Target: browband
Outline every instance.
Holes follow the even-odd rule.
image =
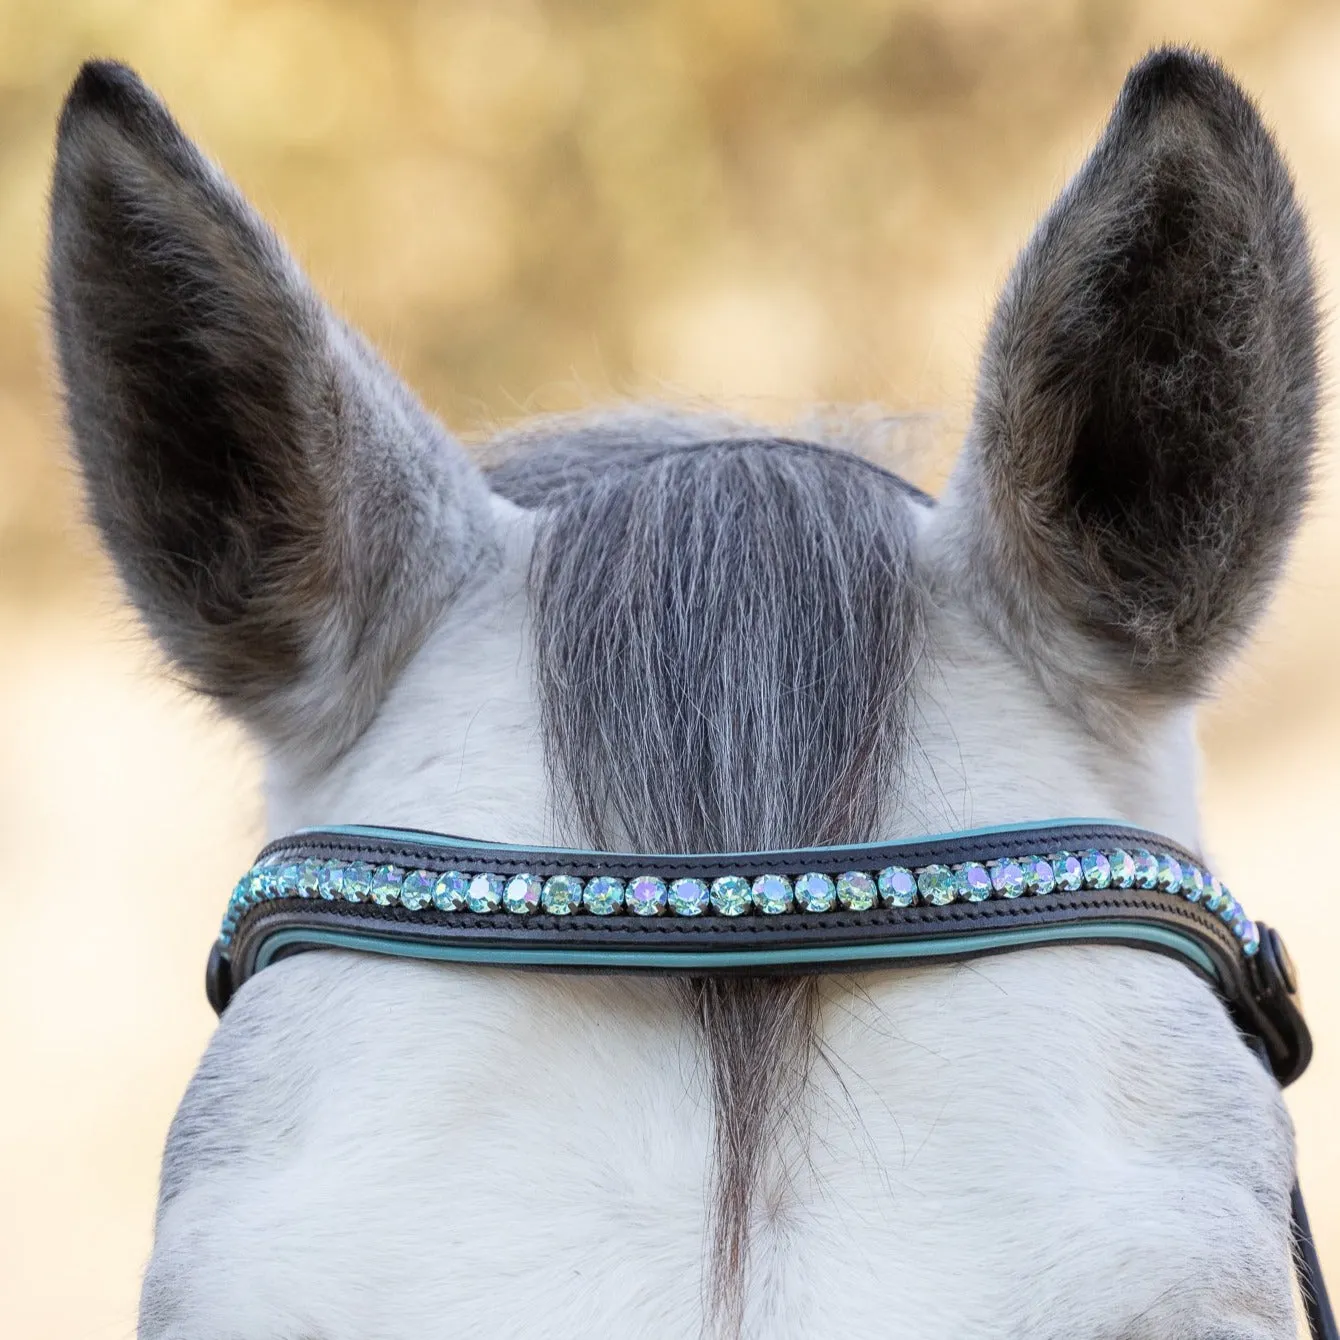
[[[244,981],[277,959],[312,948],[338,948],[435,961],[570,970],[708,974],[821,972],[949,961],[1043,945],[1077,943],[1128,945],[1181,959],[1212,983],[1243,1033],[1259,1041],[1279,1082],[1288,1084],[1305,1070],[1312,1052],[1291,963],[1278,932],[1251,919],[1193,853],[1159,835],[1111,821],[1055,821],[1031,826],[981,829],[891,843],[732,854],[629,854],[521,847],[409,830],[352,826],[304,831],[269,843],[234,891],[206,972],[209,1000],[220,1014]]]

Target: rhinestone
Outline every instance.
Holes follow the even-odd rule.
[[[1231,896],[1216,876],[1210,875],[1206,885],[1206,890],[1203,896],[1203,905],[1208,911],[1219,913]]]
[[[1135,861],[1129,853],[1119,848],[1107,853],[1111,873],[1110,886],[1119,889],[1129,889],[1135,882]]]
[[[565,875],[556,875],[546,880],[541,893],[541,901],[544,911],[553,915],[569,915],[579,910],[582,904],[583,881],[576,877]]]
[[[917,875],[918,891],[923,901],[936,906],[946,905],[955,901],[959,893],[959,883],[955,872],[945,865],[933,864],[918,870]]]
[[[836,903],[836,886],[831,877],[822,873],[813,872],[804,874],[795,881],[794,892],[796,901],[801,910],[812,913],[820,913],[832,910]]]
[[[298,863],[287,863],[278,870],[274,896],[280,898],[290,898],[299,896],[298,891],[298,884],[300,869]]]
[[[1197,867],[1193,865],[1183,866],[1180,892],[1187,901],[1194,902],[1199,902],[1205,891],[1206,886],[1204,873]]]
[[[468,907],[468,893],[471,881],[468,876],[459,871],[449,870],[438,877],[433,887],[432,900],[435,908],[440,911],[452,913],[461,912]]]
[[[251,877],[250,872],[241,878],[235,886],[230,896],[229,903],[229,913],[235,908],[239,909],[247,905],[249,894]]]
[[[1083,886],[1084,878],[1083,868],[1080,859],[1071,853],[1064,852],[1053,855],[1049,858],[1055,879],[1056,890],[1060,892],[1072,892],[1080,890]]]
[[[271,872],[261,867],[253,867],[242,883],[246,886],[239,899],[239,906],[255,905],[272,895],[268,892],[272,884]]]
[[[836,882],[838,900],[842,907],[851,911],[861,912],[869,910],[877,905],[878,893],[876,884],[869,874],[858,871],[849,871],[840,875]]]
[[[342,890],[344,874],[344,867],[342,863],[335,861],[328,861],[323,865],[318,884],[318,896],[324,900],[339,900],[342,896]]]
[[[505,883],[502,875],[491,872],[482,872],[472,877],[467,889],[466,898],[468,908],[472,913],[483,914],[496,912],[501,905]]]
[[[400,892],[400,904],[411,912],[421,910],[430,904],[435,877],[431,872],[424,870],[417,870],[405,876]]]
[[[999,896],[1012,899],[1020,896],[1025,892],[1026,886],[1025,872],[1018,862],[1006,859],[991,862],[988,867],[993,890]]]
[[[877,883],[881,901],[885,906],[900,908],[915,905],[917,893],[917,881],[910,870],[903,867],[891,866],[880,871],[877,877]]]
[[[302,863],[298,870],[297,891],[299,897],[311,899],[318,896],[322,863],[315,860],[309,860]]]
[[[710,894],[707,884],[701,879],[689,877],[674,880],[669,886],[668,904],[672,912],[678,916],[700,916],[710,905]]]
[[[1235,900],[1232,905],[1233,913],[1232,918],[1226,918],[1234,935],[1241,939],[1248,919],[1244,909]]]
[[[1243,952],[1248,957],[1253,956],[1259,951],[1260,943],[1260,937],[1258,929],[1252,921],[1246,919],[1241,937]]]
[[[364,862],[355,862],[345,867],[342,882],[342,895],[344,900],[356,903],[367,901],[374,872],[371,866]]]
[[[1102,851],[1089,850],[1082,853],[1080,858],[1084,887],[1097,890],[1108,888],[1112,881],[1112,869],[1109,859]]]
[[[1134,874],[1133,887],[1146,890],[1157,888],[1158,872],[1157,861],[1151,853],[1144,849],[1137,849],[1133,854],[1135,870]]]
[[[1021,857],[1019,862],[1024,874],[1027,893],[1034,895],[1046,895],[1054,892],[1056,885],[1055,873],[1051,863],[1047,858],[1031,856]]]
[[[754,879],[752,890],[753,903],[760,912],[769,915],[775,915],[791,912],[793,905],[793,893],[791,880],[785,876],[776,874],[765,874]]]
[[[990,898],[992,891],[992,883],[990,875],[983,865],[973,862],[966,862],[954,868],[959,881],[960,896],[965,900],[971,902],[979,902]]]
[[[232,931],[226,928],[222,928],[218,937],[218,943],[222,946],[226,947],[231,943],[232,937]]]
[[[748,911],[752,902],[752,892],[749,882],[741,877],[732,875],[718,878],[712,882],[710,898],[712,907],[718,914],[728,916],[739,916]]]
[[[1157,871],[1157,885],[1161,891],[1169,893],[1177,893],[1181,890],[1182,874],[1182,868],[1179,862],[1169,854],[1163,853],[1158,855],[1156,859]]]
[[[603,876],[591,880],[587,883],[583,895],[583,903],[587,910],[595,915],[606,916],[618,913],[623,907],[625,888],[623,880],[612,877]]]
[[[626,905],[629,911],[639,916],[655,916],[665,911],[668,899],[668,890],[664,881],[653,875],[642,875],[629,882],[626,892]]]
[[[536,875],[528,873],[519,873],[512,876],[505,885],[503,896],[503,905],[506,911],[515,914],[529,914],[539,906],[544,882]]]
[[[370,900],[382,906],[391,906],[398,902],[401,883],[405,873],[394,865],[386,865],[377,869],[373,877],[370,889]]]

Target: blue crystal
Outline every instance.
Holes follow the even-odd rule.
[[[741,877],[732,875],[718,878],[712,882],[710,897],[712,906],[718,914],[728,916],[739,916],[747,912],[752,904],[752,892],[749,882]]]
[[[1173,857],[1166,853],[1161,853],[1156,857],[1157,873],[1157,885],[1161,891],[1169,893],[1177,893],[1181,890],[1182,872],[1181,864]]]
[[[918,890],[922,900],[930,905],[942,906],[954,902],[959,895],[959,883],[954,871],[947,866],[939,864],[933,864],[918,870],[917,875]]]
[[[1051,863],[1047,858],[1034,856],[1020,857],[1019,863],[1024,873],[1027,893],[1034,895],[1046,895],[1052,893],[1056,887],[1055,873]]]
[[[603,876],[590,880],[586,885],[583,896],[583,903],[587,910],[593,914],[603,916],[616,914],[622,909],[625,889],[624,882],[618,878]]]
[[[993,890],[1000,897],[1013,899],[1022,895],[1027,888],[1025,872],[1018,862],[1006,859],[991,862],[988,867]]]
[[[908,868],[891,866],[880,871],[877,877],[877,884],[881,901],[887,907],[902,908],[914,905],[917,897],[917,885],[916,878]]]
[[[670,885],[668,893],[668,904],[672,912],[678,916],[698,916],[704,913],[710,905],[710,894],[707,884],[701,879],[689,877],[674,880]]]
[[[345,867],[342,883],[342,896],[347,901],[358,903],[368,900],[374,871],[371,866],[364,862],[354,862]]]
[[[1146,890],[1156,888],[1158,879],[1158,866],[1155,857],[1148,851],[1144,849],[1138,849],[1132,854],[1135,868],[1133,883],[1133,887]]]
[[[411,912],[421,910],[431,903],[435,877],[432,873],[426,870],[417,870],[406,875],[400,888],[400,904]]]
[[[322,868],[318,886],[318,896],[325,901],[338,900],[342,898],[343,881],[345,868],[341,862],[331,860],[325,863]]]
[[[1180,891],[1184,899],[1191,902],[1198,902],[1203,896],[1205,889],[1205,878],[1203,872],[1197,867],[1193,865],[1187,865],[1182,868],[1181,887]]]
[[[544,911],[553,915],[570,915],[581,909],[583,893],[583,881],[579,878],[567,875],[555,875],[546,880],[541,893],[541,901]]]
[[[468,909],[475,914],[484,914],[496,912],[501,907],[505,881],[502,875],[494,872],[482,872],[473,876],[467,889],[466,897]]]
[[[1131,854],[1121,849],[1116,849],[1108,853],[1108,857],[1111,873],[1110,886],[1119,889],[1129,889],[1134,885],[1136,873],[1135,863]]]
[[[1234,935],[1241,939],[1248,920],[1244,909],[1235,900],[1232,905],[1233,913],[1230,918],[1226,918]]]
[[[1244,928],[1240,936],[1244,955],[1249,957],[1254,955],[1259,951],[1260,943],[1259,931],[1254,922],[1247,919],[1244,923]]]
[[[791,880],[785,876],[776,874],[764,874],[754,880],[752,888],[752,898],[755,906],[762,914],[775,915],[791,912],[793,905],[793,892]]]
[[[1081,854],[1080,859],[1084,887],[1096,890],[1106,889],[1110,886],[1112,878],[1112,869],[1108,858],[1102,851],[1088,850]]]
[[[642,916],[655,916],[665,911],[668,900],[668,891],[665,882],[655,875],[641,875],[628,882],[625,897],[627,909],[634,914]]]
[[[369,893],[372,902],[382,906],[390,906],[397,903],[404,874],[401,869],[393,865],[385,865],[377,869],[373,877]]]
[[[433,887],[432,900],[435,908],[440,911],[454,913],[463,911],[469,906],[468,893],[471,881],[470,877],[459,871],[450,870],[439,875]]]
[[[298,884],[300,868],[297,863],[287,863],[278,870],[277,875],[275,896],[279,898],[292,898],[298,896]]]
[[[1074,892],[1083,888],[1084,876],[1082,864],[1079,858],[1072,853],[1062,852],[1049,857],[1055,880],[1056,890],[1060,892]]]
[[[955,872],[959,881],[960,898],[970,902],[981,902],[990,898],[992,891],[992,881],[989,873],[983,865],[973,862],[967,862],[956,867]]]
[[[1215,913],[1219,913],[1229,900],[1231,896],[1216,876],[1211,875],[1207,881],[1206,890],[1203,896],[1203,906],[1208,910]]]
[[[506,911],[513,914],[529,914],[539,907],[544,882],[536,875],[524,872],[515,874],[507,881],[503,894],[503,905]]]
[[[836,882],[838,900],[842,907],[848,910],[859,912],[870,910],[877,905],[878,893],[876,882],[869,874],[858,871],[849,871],[840,875]]]
[[[315,860],[309,860],[302,863],[299,868],[297,884],[298,897],[307,898],[315,898],[319,896],[319,888],[322,869],[322,863]]]
[[[801,875],[795,882],[794,891],[796,903],[803,912],[820,913],[832,910],[836,903],[836,887],[832,878],[826,874],[814,872]]]

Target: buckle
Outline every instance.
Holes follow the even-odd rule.
[[[1270,1027],[1263,1037],[1274,1074],[1282,1085],[1287,1085],[1303,1073],[1311,1059],[1312,1042],[1303,1014],[1296,968],[1281,935],[1273,928],[1259,922],[1260,946],[1258,953],[1253,957],[1251,971],[1257,1002]]]

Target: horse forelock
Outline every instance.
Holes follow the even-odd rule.
[[[730,851],[860,841],[874,837],[894,791],[907,731],[911,675],[923,642],[922,616],[911,564],[913,508],[926,502],[910,485],[859,458],[804,441],[721,435],[719,423],[689,420],[620,435],[617,423],[531,442],[493,472],[493,487],[541,516],[530,579],[539,707],[549,771],[572,837],[601,846],[650,851]],[[711,1304],[728,1331],[738,1329],[751,1209],[786,1126],[802,1119],[804,1082],[816,1050],[817,986],[815,978],[702,979],[685,984],[683,1002],[702,1029],[715,1107],[715,1177],[707,1281]]]

